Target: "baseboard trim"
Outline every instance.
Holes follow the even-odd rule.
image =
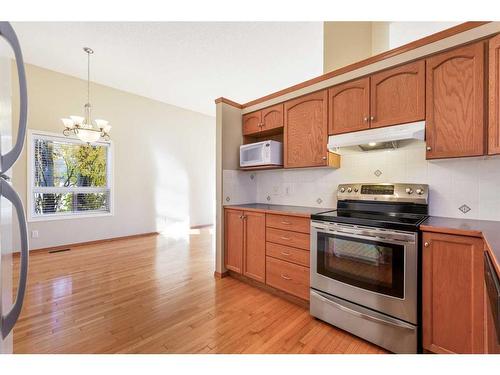
[[[150,236],[155,236],[159,235],[159,232],[149,232],[145,233],[123,236],[110,238],[90,241],[68,244],[51,247],[34,249],[30,250],[30,254],[34,253],[53,252],[66,249],[91,245],[95,245],[108,242],[115,241],[123,240],[132,239]],[[15,252],[12,256],[19,256],[20,254],[19,252]]]
[[[228,276],[261,289],[272,294],[305,308],[309,310],[309,301],[303,299],[287,293],[280,290],[247,277],[230,270],[226,272],[228,272]]]
[[[214,271],[214,277],[217,279],[221,279],[226,277],[229,276],[229,272],[227,271],[221,273],[216,271]]]

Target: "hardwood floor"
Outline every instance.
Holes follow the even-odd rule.
[[[14,353],[386,353],[382,349],[326,324],[311,317],[306,309],[230,277],[215,279],[213,275],[214,263],[211,228],[191,230],[190,238],[174,240],[159,236],[150,236],[76,247],[70,251],[57,253],[32,252],[29,275],[29,282],[24,309],[14,332]]]

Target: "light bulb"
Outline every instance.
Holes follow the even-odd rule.
[[[90,143],[98,141],[100,137],[100,133],[96,131],[84,129],[79,129],[77,135],[80,140],[87,143]]]
[[[79,126],[81,126],[82,125],[84,121],[84,117],[78,116],[70,116],[70,118],[74,123],[75,124]]]
[[[105,120],[101,119],[96,119],[94,120],[96,124],[99,129],[105,129],[109,122]]]
[[[66,128],[71,129],[75,128],[74,127],[74,121],[72,119],[68,118],[62,118],[61,120]]]
[[[367,144],[371,147],[373,147],[377,145],[377,143],[375,142],[370,142]]]

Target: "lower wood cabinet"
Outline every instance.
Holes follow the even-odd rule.
[[[267,284],[303,299],[308,300],[309,298],[309,268],[278,259],[273,258],[268,256],[266,259],[266,280]]]
[[[243,274],[258,281],[265,282],[265,231],[266,229],[265,224],[266,220],[265,213],[259,212],[249,212],[245,211],[243,216],[244,224],[244,241]]]
[[[225,266],[229,270],[268,285],[274,288],[305,300],[309,300],[309,293],[310,277],[309,273],[310,245],[310,218],[268,213],[264,211],[247,211],[229,207],[225,211]]]
[[[225,209],[225,265],[227,269],[244,275],[261,282],[265,282],[265,213],[261,212],[254,212]]]
[[[423,232],[423,299],[422,303],[423,315],[423,346],[426,350],[437,353],[485,353],[485,303],[483,258],[484,244],[481,238],[430,232]]]
[[[244,232],[243,211],[225,209],[225,265],[227,269],[238,273],[242,273],[243,261]]]

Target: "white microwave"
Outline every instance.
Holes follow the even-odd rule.
[[[282,148],[282,144],[283,143],[271,140],[265,141],[250,144],[240,145],[240,167],[266,166],[267,165],[283,165]]]

